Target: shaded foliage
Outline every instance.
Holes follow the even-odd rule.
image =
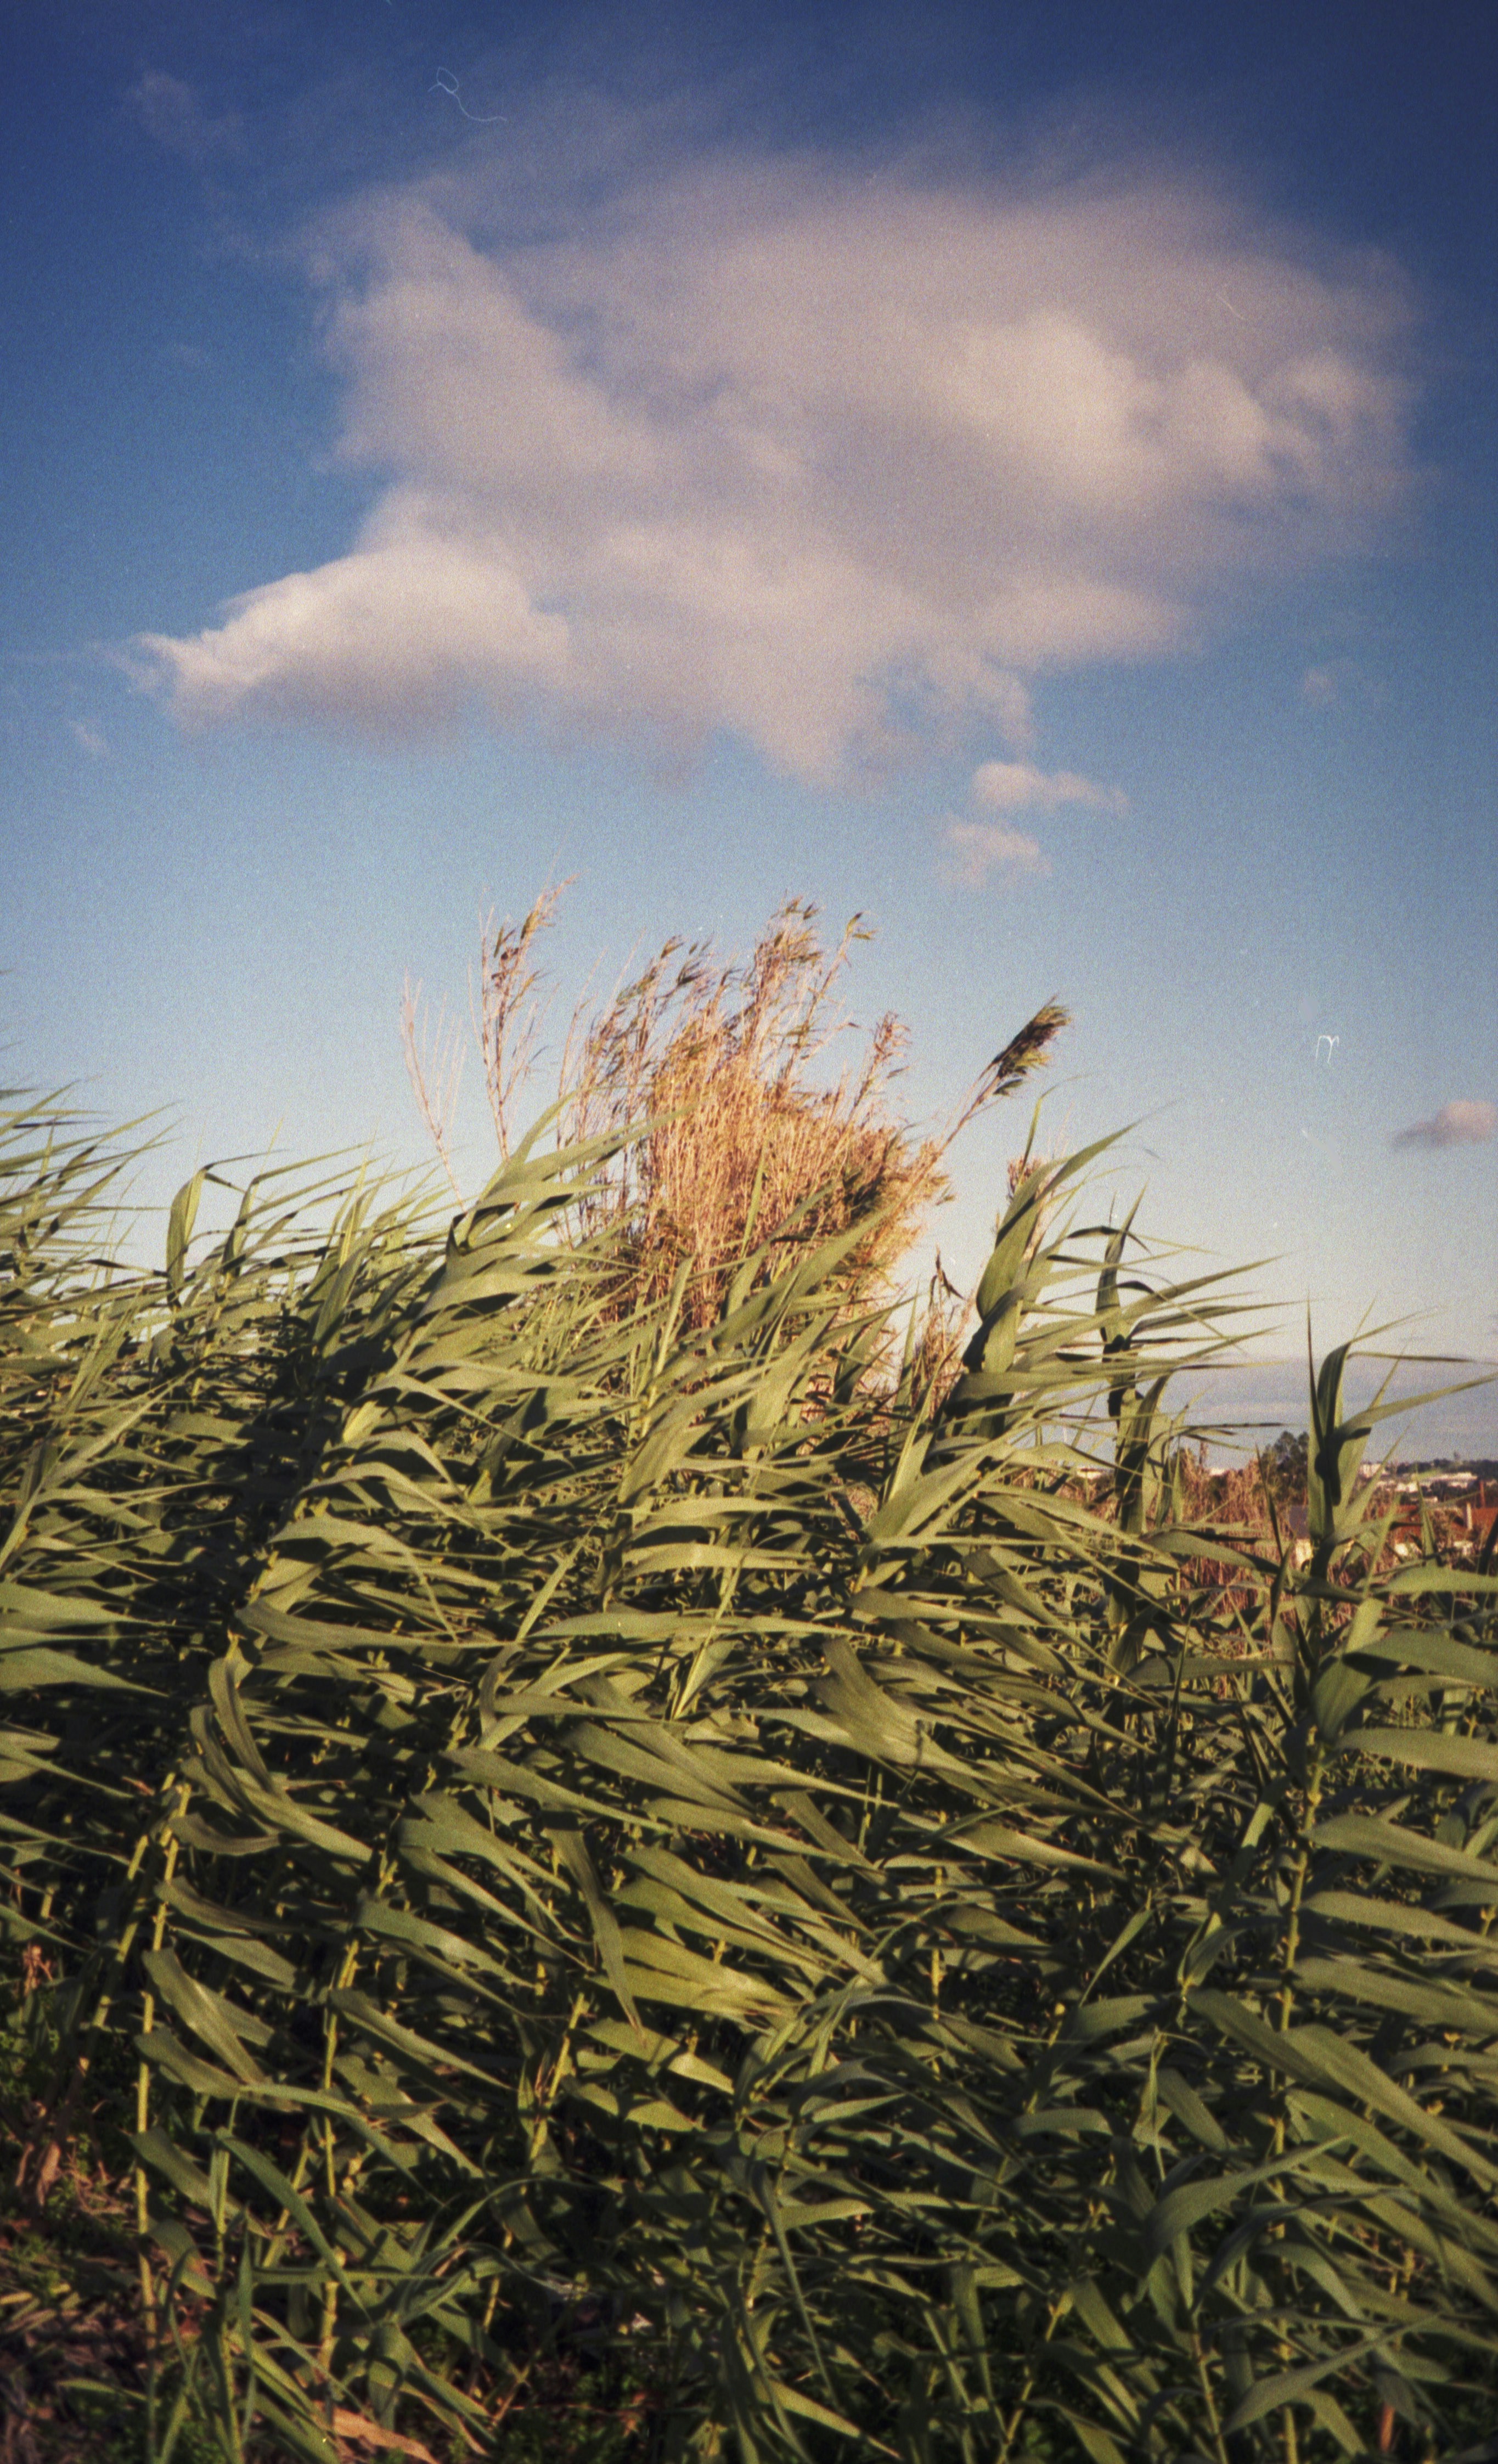
[[[103,2096],[135,2154],[143,2317],[158,2356],[144,2436],[162,2459],[206,2431],[226,2455],[497,2451],[531,2374],[614,2371],[621,2438],[651,2456],[1173,2459],[1457,2453],[1498,2408],[1495,1581],[1421,1565],[1387,1575],[1355,1475],[1374,1417],[1344,1420],[1337,1353],[1313,1394],[1303,1568],[1185,1523],[1164,1380],[1212,1346],[1208,1287],[1157,1285],[1132,1236],[1064,1216],[1090,1156],[1017,1177],[956,1378],[873,1377],[884,1321],[848,1310],[844,1263],[864,1223],[714,1262],[714,1310],[691,1308],[691,1265],[622,1315],[608,1242],[579,1235],[627,1129],[556,1154],[527,1141],[449,1227],[377,1194],[253,1182],[227,1235],[193,1243],[202,1175],[173,1207],[163,1275],[99,1264],[111,1160],[42,1109],[11,1114],[0,1197],[2,1839],[11,1943],[48,1965],[59,2090],[26,2164],[43,2186],[77,2111]]]

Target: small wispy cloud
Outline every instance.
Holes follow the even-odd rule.
[[[100,733],[86,721],[77,718],[68,720],[69,732],[80,749],[94,759],[107,759],[111,748]]]
[[[948,851],[943,875],[952,886],[981,888],[995,871],[1013,877],[1048,874],[1051,866],[1036,840],[1008,825],[969,822],[953,819],[944,830],[944,844]]]
[[[126,93],[125,103],[132,117],[152,141],[201,169],[215,157],[241,154],[244,144],[243,131],[237,114],[215,116],[207,110],[193,86],[163,71],[146,71]]]
[[[980,764],[972,776],[970,795],[974,806],[1000,819],[948,818],[941,837],[946,855],[942,873],[949,885],[980,889],[995,872],[1011,880],[1050,873],[1050,862],[1038,841],[1015,825],[1013,815],[1076,807],[1115,814],[1126,812],[1129,803],[1121,788],[1105,786],[1073,770],[1046,771],[1031,761],[992,759]]]
[[[1128,799],[1120,788],[1103,786],[1069,769],[1047,773],[1028,762],[991,760],[977,768],[972,782],[973,800],[997,811],[1051,810],[1069,805],[1120,814],[1128,810]]]
[[[1312,709],[1334,710],[1382,705],[1386,698],[1386,687],[1352,659],[1339,658],[1308,667],[1302,676],[1300,690],[1302,699]]]
[[[1393,1143],[1398,1148],[1442,1149],[1460,1144],[1481,1144],[1490,1142],[1498,1132],[1498,1107],[1487,1100],[1455,1099],[1443,1106],[1431,1118],[1414,1123],[1395,1135]]]

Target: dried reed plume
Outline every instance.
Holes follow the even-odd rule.
[[[901,1066],[908,1035],[888,1013],[868,1032],[860,1057],[830,1084],[816,1084],[810,1073],[834,1041],[853,1030],[834,1010],[834,988],[862,928],[855,917],[829,957],[818,934],[814,907],[792,900],[773,917],[745,963],[723,962],[707,944],[687,948],[673,940],[576,1039],[568,1082],[569,1133],[583,1138],[647,1121],[646,1134],[627,1149],[593,1203],[593,1228],[616,1223],[639,1297],[653,1297],[670,1287],[681,1258],[694,1262],[684,1311],[689,1324],[709,1324],[721,1309],[729,1275],[750,1243],[761,1245],[769,1273],[777,1247],[788,1239],[825,1239],[868,1224],[845,1269],[849,1291],[865,1294],[886,1278],[946,1187],[937,1141],[916,1137],[890,1112],[889,1087]]]
[[[434,1022],[424,1002],[422,984],[408,973],[403,983],[400,1028],[406,1066],[422,1118],[454,1196],[461,1197],[461,1188],[452,1156],[452,1128],[463,1073],[464,1054],[455,1027],[448,1021],[444,1004]]]
[[[551,926],[569,881],[542,890],[518,926],[496,922],[492,910],[481,925],[477,988],[471,983],[471,1014],[482,1062],[487,1097],[501,1160],[510,1153],[513,1104],[534,1068],[540,1028],[550,998],[539,989],[544,980],[532,954],[539,935]]]
[[[836,1043],[859,1032],[836,1006],[836,988],[855,942],[871,936],[856,916],[829,954],[811,903],[790,900],[775,913],[744,962],[721,959],[711,943],[671,940],[594,1015],[575,1014],[559,1068],[562,1136],[579,1140],[635,1132],[580,1206],[579,1237],[614,1232],[631,1305],[664,1296],[685,1259],[692,1268],[682,1306],[687,1327],[712,1324],[747,1247],[758,1243],[766,1275],[785,1242],[868,1228],[848,1253],[843,1281],[851,1302],[881,1294],[948,1187],[943,1160],[955,1135],[989,1104],[1013,1090],[1039,1067],[1068,1014],[1049,1001],[983,1070],[954,1123],[940,1135],[920,1135],[891,1108],[891,1086],[902,1068],[909,1031],[889,1012],[863,1034],[860,1053],[834,1079],[817,1068]],[[518,926],[485,921],[474,1022],[500,1155],[508,1153],[514,1099],[533,1069],[544,1004],[535,955],[536,937],[554,921],[561,891],[546,891]],[[429,1129],[446,1161],[445,1114],[426,1089],[410,1004],[403,1023],[408,1062]]]

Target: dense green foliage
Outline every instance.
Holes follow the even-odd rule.
[[[60,2055],[55,2130],[106,2094],[138,2156],[143,2304],[159,2348],[147,2452],[376,2455],[371,2424],[443,2453],[500,2452],[536,2373],[577,2361],[618,2413],[616,2453],[663,2457],[1154,2460],[1455,2453],[1498,2413],[1498,1580],[1425,1567],[1385,1574],[1353,1479],[1370,1421],[1342,1422],[1340,1354],[1324,1364],[1314,1399],[1305,1564],[1182,1525],[1160,1380],[1209,1335],[1203,1290],[1154,1287],[1131,1237],[1045,1214],[1057,1187],[1022,1178],[978,1295],[979,1325],[955,1385],[882,1353],[883,1325],[849,1302],[848,1245],[785,1238],[744,1260],[716,1321],[692,1332],[681,1293],[638,1309],[607,1248],[567,1239],[598,1153],[522,1150],[450,1229],[382,1197],[253,1184],[228,1235],[193,1244],[201,1175],[173,1208],[165,1275],[107,1263],[113,1158],[24,1107],[10,1118],[0,1187],[0,1811],[11,1944],[41,1966]]]

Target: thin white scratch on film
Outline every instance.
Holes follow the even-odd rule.
[[[507,115],[477,115],[469,110],[462,99],[458,79],[452,71],[444,67],[438,67],[431,93],[441,92],[454,99],[461,114],[476,124],[496,124],[507,120]]]

